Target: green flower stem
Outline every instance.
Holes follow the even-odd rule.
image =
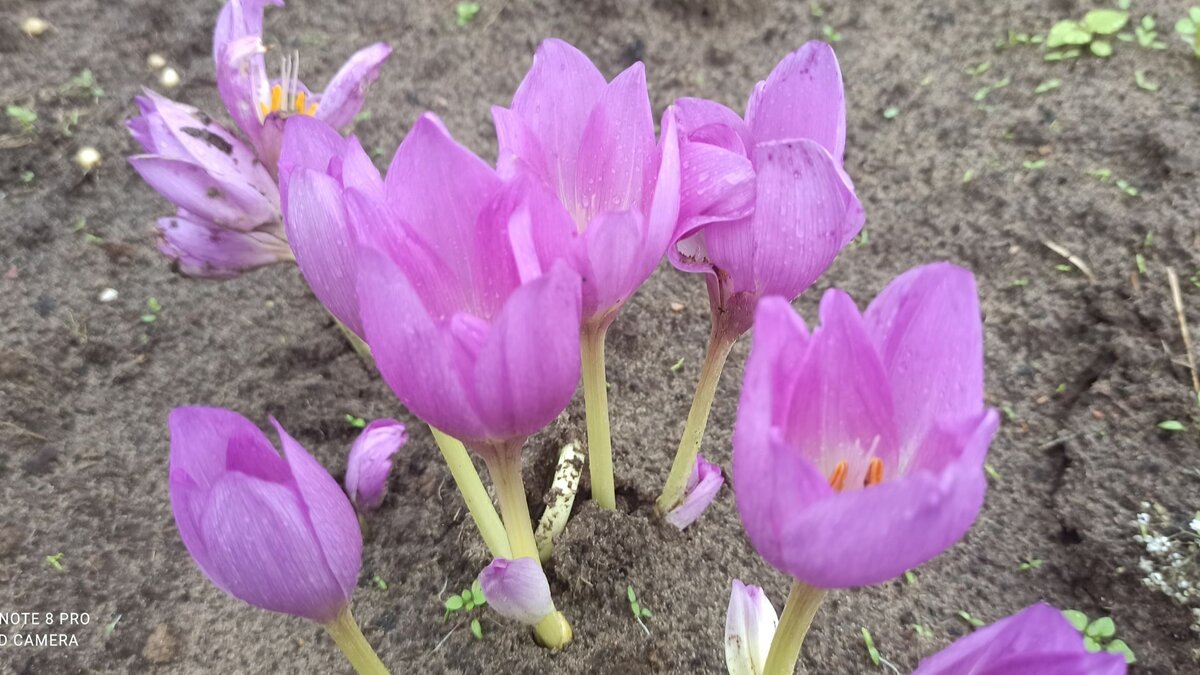
[[[792,675],[799,657],[803,641],[826,594],[826,589],[815,588],[796,580],[793,584],[771,644],[762,675]]]
[[[680,442],[667,480],[660,495],[656,501],[656,507],[659,514],[667,514],[683,500],[687,482],[695,465],[701,446],[711,408],[725,363],[737,337],[714,325],[683,435]]]
[[[508,536],[504,525],[473,464],[465,446],[458,440],[430,426],[434,439],[451,471],[455,483],[492,557],[511,558],[511,552]]]
[[[528,557],[540,562],[525,494],[521,469],[521,442],[491,444],[483,454],[497,492],[512,553],[511,559]],[[560,649],[573,638],[572,628],[560,611],[555,610],[546,616],[534,629],[539,644],[552,649]]]
[[[589,322],[581,328],[581,355],[588,443],[588,462],[590,473],[592,499],[603,508],[611,510],[616,508],[605,364],[605,339],[609,322]]]
[[[389,671],[381,661],[363,635],[352,614],[348,604],[334,620],[324,626],[330,635],[359,675],[389,675]]]

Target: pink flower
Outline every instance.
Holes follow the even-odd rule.
[[[359,434],[348,455],[346,472],[344,480],[347,494],[358,511],[363,512],[378,509],[387,491],[387,480],[392,468],[392,456],[407,442],[408,438],[404,425],[393,419],[374,420]]]

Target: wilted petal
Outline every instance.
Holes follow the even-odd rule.
[[[564,197],[564,202],[579,222],[584,224],[597,214],[634,208],[641,208],[646,177],[655,159],[656,149],[653,120],[646,85],[644,66],[639,61],[618,76],[605,90],[588,118],[579,149],[573,202]]]
[[[729,675],[762,675],[769,650],[778,622],[776,612],[761,587],[743,584],[740,580],[734,578],[728,607],[725,634],[725,656]]]
[[[538,139],[547,173],[545,179],[568,207],[576,202],[575,193],[577,164],[585,128],[594,107],[606,90],[607,84],[604,77],[586,56],[574,47],[559,39],[546,39],[538,48],[529,71],[514,95],[511,109],[534,137]],[[509,134],[500,134],[500,154],[519,152],[519,148],[508,148]]]
[[[357,509],[362,512],[378,509],[387,491],[387,479],[392,467],[392,457],[406,442],[408,438],[404,425],[393,419],[374,420],[359,434],[348,455],[345,482],[346,491]]]
[[[488,605],[502,616],[529,625],[536,625],[548,615],[555,611],[548,582],[539,562],[532,558],[527,557],[514,560],[495,558],[479,575],[480,584]]]
[[[335,75],[318,98],[317,118],[338,129],[349,126],[363,105],[367,89],[377,80],[384,63],[391,53],[391,49],[386,43],[377,43],[356,52]]]
[[[292,254],[278,226],[261,231],[241,232],[224,229],[202,221],[183,211],[176,216],[160,218],[157,222],[160,252],[177,263],[181,273],[187,276],[207,278],[230,278],[259,267],[293,259]]]
[[[757,143],[809,139],[823,146],[840,167],[843,160],[846,126],[844,94],[840,69],[832,47],[824,41],[811,41],[784,58],[755,92],[748,103],[746,118]]]
[[[973,418],[979,415],[983,406],[983,337],[981,311],[973,275],[967,270],[948,263],[938,263],[912,269],[893,280],[868,307],[865,317],[877,349],[889,374],[907,461],[937,420]]]
[[[558,262],[547,275],[520,286],[506,301],[478,355],[473,382],[480,416],[493,438],[527,437],[551,422],[569,403],[577,386],[580,370],[579,334],[580,312],[579,277],[564,262]]]
[[[214,175],[201,166],[192,162],[149,155],[137,155],[129,158],[129,162],[148,184],[176,206],[216,225],[245,232],[278,221],[278,206],[239,177]]]
[[[699,518],[716,496],[725,481],[720,467],[697,455],[695,465],[686,485],[683,501],[676,507],[665,515],[665,520],[681,530],[687,527]]]
[[[1123,675],[1128,671],[1123,655],[1102,652],[1092,653],[1085,650],[1081,636],[1059,610],[1043,603],[1037,603],[1014,615],[1005,618],[961,638],[939,653],[921,660],[912,675],[957,675],[961,673],[1039,675]]]

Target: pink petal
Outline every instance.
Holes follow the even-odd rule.
[[[599,213],[641,207],[646,178],[654,162],[656,149],[653,120],[646,85],[644,65],[636,63],[613,80],[592,110],[585,127],[579,148],[573,201],[563,195],[564,203],[580,223],[586,223]]]
[[[535,177],[544,183],[548,188],[557,190],[557,178],[552,179],[542,147],[541,141],[529,128],[521,117],[512,110],[498,106],[492,106],[492,114],[498,140],[499,154],[497,161],[497,169],[501,176],[508,178],[520,173],[525,173]]]
[[[716,496],[725,481],[720,467],[697,455],[696,462],[692,474],[689,478],[683,502],[666,514],[664,518],[667,522],[681,530],[693,523],[702,515]]]
[[[159,252],[176,262],[181,273],[187,276],[203,278],[231,278],[243,272],[271,264],[292,260],[292,254],[279,226],[248,232],[241,232],[220,228],[182,211],[177,215],[158,219]]]
[[[734,578],[727,613],[725,633],[725,653],[727,669],[730,675],[761,675],[778,622],[777,614],[761,587],[743,584],[740,580]]]
[[[756,143],[808,139],[822,145],[840,167],[843,161],[846,119],[844,96],[841,74],[833,48],[823,41],[811,41],[783,59],[749,99],[746,116]]]
[[[973,275],[964,269],[945,262],[916,268],[894,279],[868,307],[865,317],[874,342],[891,379],[901,439],[905,445],[906,462],[937,420],[974,418],[983,411],[983,337],[981,313]]]
[[[130,164],[149,185],[178,207],[218,226],[245,232],[279,221],[278,206],[239,177],[215,175],[209,172],[202,166],[185,160],[171,159],[149,155],[138,155],[129,158]]]
[[[745,156],[754,145],[748,126],[738,114],[721,104],[705,99],[684,97],[676,100],[673,106],[675,108],[681,136],[687,141],[716,146],[727,151]]]
[[[263,124],[259,117],[258,104],[269,100],[270,85],[263,53],[260,17],[258,30],[255,34],[234,38],[213,51],[216,62],[216,78],[218,92],[227,110],[237,126],[243,132],[269,169],[273,169],[275,157],[273,152],[270,158],[264,157]]]
[[[694,235],[703,236],[699,231],[714,222],[743,220],[753,212],[755,200],[755,174],[753,166],[747,157],[712,145],[684,141],[681,147],[681,163],[688,168],[681,174],[679,226],[675,235],[677,242]],[[685,271],[707,272],[712,267],[704,262],[708,254],[698,255],[694,248],[685,244],[681,247],[677,244],[668,250],[673,264]]]
[[[643,264],[647,278],[661,260],[674,235],[681,208],[681,187],[682,175],[679,136],[673,108],[668,108],[663,114],[661,123],[662,133],[657,152],[657,170],[648,172],[646,178],[649,182],[645,194],[650,195],[645,210],[647,214],[646,234],[642,254]]]
[[[584,140],[584,131],[594,107],[606,90],[607,84],[604,77],[585,55],[569,44],[557,39],[547,39],[539,46],[530,69],[514,95],[511,109],[538,141],[542,150],[547,182],[560,196],[565,205],[576,204],[577,165],[581,144]],[[501,134],[500,155],[519,150],[506,145],[507,137]]]
[[[584,280],[582,290],[584,319],[595,318],[624,303],[649,275],[653,270],[652,266],[648,271],[641,263],[643,239],[642,220],[639,213],[632,211],[604,212],[594,218],[577,243],[576,266]]]
[[[539,562],[529,557],[512,560],[499,558],[493,560],[479,575],[480,584],[488,605],[502,616],[529,625],[535,625],[555,610],[548,582]]]
[[[579,336],[580,314],[579,277],[561,260],[544,276],[521,286],[507,299],[478,355],[474,371],[474,387],[481,417],[492,438],[523,438],[537,432],[554,420],[568,405],[578,384],[580,369]]]
[[[391,49],[386,43],[376,43],[357,52],[342,66],[316,100],[318,106],[315,117],[338,129],[349,126],[362,107],[367,90],[378,78],[384,63],[391,53]]]

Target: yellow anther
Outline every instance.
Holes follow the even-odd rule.
[[[273,112],[281,109],[282,103],[282,88],[280,84],[276,84],[272,86],[271,93],[270,107],[269,110]]]
[[[300,91],[295,95],[294,104],[294,109],[302,114],[305,110],[306,92]]]
[[[835,492],[841,492],[844,488],[849,466],[847,461],[841,460],[835,467],[832,474],[829,479],[830,485]]]
[[[869,462],[864,483],[864,487],[869,487],[881,483],[883,479],[883,463],[881,459],[877,458],[872,458]]]
[[[309,116],[315,116],[318,106],[317,102],[313,102],[305,113]]]
[[[264,118],[264,119],[268,116],[271,111],[268,105],[265,103],[260,102],[259,105],[260,117]]]

